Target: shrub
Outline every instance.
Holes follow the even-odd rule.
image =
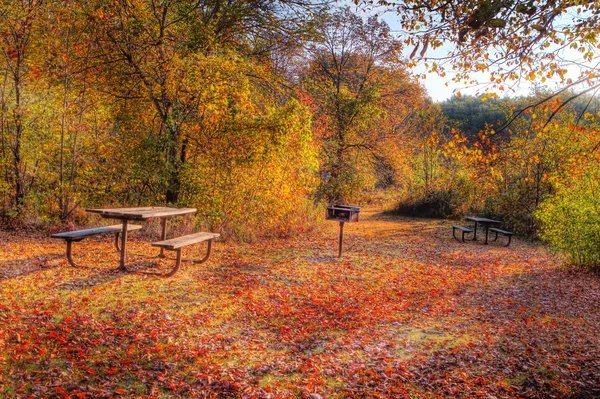
[[[534,215],[536,208],[535,200],[531,198],[528,191],[518,188],[514,188],[509,191],[490,196],[485,199],[484,207],[481,212],[482,216],[503,221],[504,227],[510,229],[520,236],[532,238],[536,237],[539,226],[539,222]]]
[[[553,249],[565,253],[574,265],[600,270],[600,169],[596,166],[596,170],[588,170],[578,179],[575,175],[569,180],[558,185],[556,194],[546,199],[540,206],[536,214],[541,223],[540,237],[547,241]]]
[[[396,208],[395,213],[412,216],[421,217],[444,218],[454,216],[456,206],[454,202],[456,197],[452,191],[443,191],[442,190],[432,192],[424,196],[418,197],[417,198],[411,197],[405,199],[400,202]]]

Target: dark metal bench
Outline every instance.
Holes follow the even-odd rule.
[[[465,242],[465,234],[468,233],[473,233],[473,229],[466,227],[458,225],[453,225],[453,236],[456,240],[460,240],[456,237],[455,231],[458,230],[462,232],[462,242]]]
[[[119,240],[120,233],[122,232],[122,224],[115,225],[72,231],[64,232],[51,235],[52,238],[59,238],[65,240],[67,244],[66,254],[69,264],[74,267],[78,267],[79,266],[72,261],[72,242],[77,242],[89,237],[102,234],[115,234],[115,246],[118,252],[120,251]],[[132,231],[141,229],[142,225],[127,225],[127,231]]]
[[[508,237],[508,243],[504,246],[509,246],[511,242],[511,239],[514,234],[513,232],[508,231],[496,228],[489,228],[489,232],[490,231],[495,233],[495,236],[493,240],[491,241],[496,241],[498,238],[498,234],[503,234],[503,235]]]
[[[176,263],[174,268],[168,273],[163,276],[168,277],[174,275],[179,268],[182,260],[181,256],[182,248],[191,245],[208,240],[207,252],[204,258],[198,261],[191,261],[194,263],[198,264],[206,262],[211,254],[212,240],[221,236],[219,235],[221,234],[204,232],[200,232],[188,235],[157,242],[152,243],[152,246],[163,248],[166,250],[176,251]]]

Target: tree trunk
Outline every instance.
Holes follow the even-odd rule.
[[[166,117],[167,129],[168,129],[171,141],[168,149],[167,158],[168,165],[170,166],[168,170],[168,181],[165,195],[166,205],[176,205],[179,199],[181,182],[179,174],[180,174],[181,165],[184,163],[180,161],[180,156],[178,156],[179,142],[179,134],[176,127],[171,124]]]
[[[21,86],[22,82],[20,73],[21,69],[21,55],[18,54],[13,77],[15,88],[15,107],[13,111],[13,119],[15,127],[15,140],[13,148],[13,162],[15,181],[15,200],[14,204],[16,212],[20,214],[24,204],[25,192],[24,171],[22,155],[22,145],[23,129],[21,104],[22,100]]]

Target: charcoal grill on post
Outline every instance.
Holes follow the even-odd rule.
[[[359,215],[360,209],[359,207],[344,205],[336,205],[327,207],[326,220],[330,220],[339,221],[340,225],[339,244],[339,248],[338,257],[341,257],[342,253],[343,245],[343,228],[345,222],[358,222]]]

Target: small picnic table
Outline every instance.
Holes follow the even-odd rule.
[[[478,224],[482,225],[485,229],[485,240],[484,245],[488,245],[488,236],[489,228],[493,225],[498,225],[502,223],[501,221],[481,217],[469,216],[464,219],[475,223],[473,240],[476,241],[477,239],[477,228]]]
[[[119,219],[122,221],[122,226],[120,256],[120,262],[118,270],[123,271],[127,271],[125,265],[126,259],[127,225],[130,220],[137,221],[145,221],[152,218],[160,218],[162,230],[161,237],[162,241],[166,239],[166,220],[171,217],[179,216],[194,213],[198,210],[194,208],[151,207],[139,207],[137,208],[122,208],[100,209],[86,209],[86,212],[94,213],[98,214],[104,218]],[[162,247],[159,256],[164,257],[164,250]]]

